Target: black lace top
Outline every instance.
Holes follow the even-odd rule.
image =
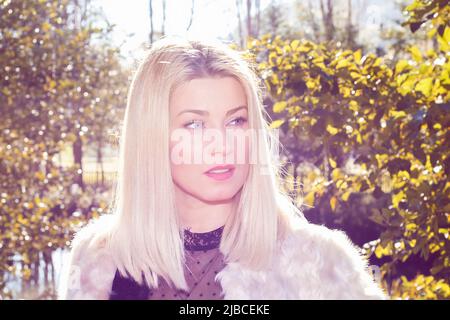
[[[213,249],[219,247],[222,233],[224,226],[208,232],[202,233],[192,233],[189,229],[185,229],[184,234],[184,243],[185,249],[192,251],[207,250]]]
[[[178,299],[205,299],[210,300],[219,299],[223,299],[223,293],[219,282],[215,280],[215,276],[222,270],[225,265],[224,258],[219,249],[220,242],[224,226],[222,226],[214,230],[203,233],[196,233],[192,232],[187,229],[184,230],[184,244],[186,260],[185,263],[185,276],[189,289],[188,291],[176,290],[170,287],[163,278],[159,278],[159,284],[158,288],[149,288],[145,285],[140,285],[131,278],[125,278],[121,276],[117,270],[114,279],[110,296],[110,300],[136,299],[151,300]]]

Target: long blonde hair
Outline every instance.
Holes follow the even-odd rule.
[[[117,180],[112,210],[114,222],[107,234],[109,248],[121,274],[130,276],[141,285],[145,281],[149,287],[158,287],[158,276],[164,278],[168,284],[184,290],[188,289],[184,273],[184,260],[183,233],[175,207],[173,182],[171,176],[169,146],[169,103],[172,91],[182,83],[196,78],[232,76],[239,80],[246,92],[250,127],[263,132],[251,145],[251,151],[263,156],[265,165],[259,162],[251,164],[248,178],[241,190],[236,212],[224,227],[220,248],[227,262],[238,262],[244,266],[257,270],[271,263],[278,239],[283,238],[287,229],[303,219],[303,215],[279,186],[280,168],[273,155],[278,142],[264,118],[266,114],[262,101],[262,90],[253,65],[241,52],[217,41],[195,40],[171,36],[154,42],[135,72],[128,94],[126,110],[120,140],[120,154]]]

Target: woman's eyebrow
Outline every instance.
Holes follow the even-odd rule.
[[[247,106],[243,105],[241,106],[239,106],[235,108],[231,109],[228,112],[227,110],[226,116],[228,116],[240,110],[241,109],[247,109]]]
[[[209,112],[205,110],[193,109],[188,109],[180,112],[179,112],[177,116],[179,116],[184,113],[195,113],[201,115],[209,115]],[[247,106],[243,105],[235,108],[231,109],[226,112],[226,116],[228,116],[240,110],[241,109],[247,109]]]

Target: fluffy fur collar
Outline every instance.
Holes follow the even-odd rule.
[[[344,232],[305,222],[302,226],[291,231],[284,241],[280,243],[278,253],[271,267],[263,271],[256,271],[248,269],[237,263],[230,263],[216,275],[216,279],[221,283],[225,299],[247,299],[251,300],[280,299],[382,299],[388,298],[369,272],[367,261],[356,246],[349,239]],[[79,231],[72,242],[72,249],[63,269],[59,284],[58,295],[60,299],[108,299],[111,289],[116,267],[109,253],[101,246],[92,247],[90,241],[107,222],[108,217],[104,216],[93,221]]]

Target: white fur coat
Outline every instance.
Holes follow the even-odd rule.
[[[251,300],[258,300],[273,299],[277,300],[294,299],[387,299],[388,297],[380,287],[369,271],[367,261],[361,254],[359,250],[342,231],[329,229],[325,227],[308,223],[304,223],[301,227],[292,231],[279,246],[276,259],[271,267],[263,271],[255,271],[247,269],[238,263],[228,263],[216,276],[216,280],[220,281],[224,295],[224,299]],[[89,242],[93,235],[97,233],[108,217],[104,216],[83,227],[76,235],[72,243],[72,249],[63,269],[59,282],[58,295],[60,299],[108,299],[115,273],[116,267],[109,253],[102,246],[92,247]]]

